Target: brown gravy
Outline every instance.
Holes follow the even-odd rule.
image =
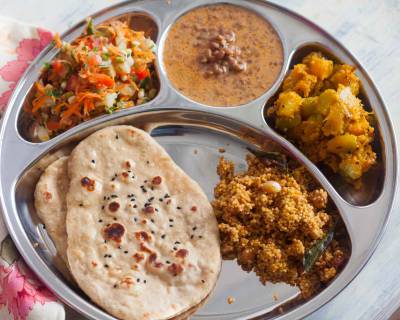
[[[283,48],[279,36],[270,24],[259,15],[249,10],[233,5],[222,4],[196,8],[179,18],[171,28],[167,36],[164,47],[164,64],[168,77],[177,90],[193,100],[211,106],[235,106],[247,103],[260,96],[270,88],[278,77],[283,64]],[[239,52],[239,68],[237,62],[229,65],[226,60],[218,60],[216,67],[207,62],[207,54],[210,58],[215,52],[211,52],[213,39],[222,39],[221,35],[229,35],[228,39],[232,40],[232,47],[235,52]],[[223,39],[221,46],[228,48]]]

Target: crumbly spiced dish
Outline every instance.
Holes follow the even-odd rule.
[[[246,172],[234,174],[234,163],[221,158],[218,167],[220,182],[215,188],[215,198],[213,205],[219,224],[222,256],[226,259],[236,259],[244,271],[254,271],[262,283],[271,282],[283,282],[300,287],[303,298],[309,298],[329,283],[345,264],[349,256],[348,247],[341,237],[341,231],[336,224],[336,213],[330,207],[327,193],[317,185],[304,167],[290,168],[283,168],[264,159],[249,154],[247,159],[248,167]]]

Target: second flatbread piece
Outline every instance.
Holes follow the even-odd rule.
[[[66,194],[69,188],[69,181],[67,171],[67,164],[68,157],[62,157],[49,165],[41,176],[36,186],[35,193],[35,206],[37,214],[45,225],[47,232],[53,241],[58,253],[64,262],[68,265],[67,254],[66,211]]]

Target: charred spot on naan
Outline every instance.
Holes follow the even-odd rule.
[[[144,231],[137,231],[139,232],[135,232],[135,237],[137,240],[141,240],[146,241],[148,242],[152,240],[152,239],[151,235]]]
[[[130,161],[128,159],[127,162],[126,160],[124,164],[127,169],[130,169],[132,165]]]
[[[176,253],[176,257],[181,258],[185,258],[189,253],[190,252],[186,249],[179,249]]]
[[[120,204],[118,202],[114,201],[112,202],[108,205],[108,209],[112,212],[114,212],[118,211],[119,207],[120,209]]]
[[[153,254],[152,250],[151,250],[142,243],[140,243],[140,249],[142,252],[146,252],[151,254],[152,252]]]
[[[144,254],[140,253],[136,253],[132,256],[136,261],[138,263],[144,259]]]
[[[90,179],[90,178],[86,176],[81,179],[81,183],[82,187],[86,188],[89,192],[91,192],[95,190],[95,180]]]
[[[184,269],[180,264],[173,263],[166,269],[175,277],[182,273]]]
[[[134,286],[134,282],[135,282],[133,278],[128,276],[127,276],[123,278],[122,278],[120,282],[119,281],[119,286],[121,286],[123,288],[129,289],[133,284]],[[114,287],[118,286],[116,283],[114,286]]]
[[[52,200],[53,196],[51,192],[47,191],[46,191],[44,192],[43,193],[43,198],[46,202],[50,202]]]
[[[124,172],[121,173],[121,176],[125,179],[127,179],[129,177],[129,173],[124,171]]]
[[[149,264],[154,266],[156,268],[161,268],[164,264],[158,261],[157,260],[157,254],[154,252],[150,254],[148,258],[148,262]]]
[[[112,240],[118,243],[122,242],[122,238],[125,233],[125,228],[122,224],[118,223],[113,223],[104,228],[103,232],[105,240]]]
[[[143,208],[143,212],[149,214],[155,213],[155,208],[152,206],[147,206]]]
[[[152,184],[155,185],[160,185],[162,182],[162,178],[161,176],[157,176],[152,179]]]

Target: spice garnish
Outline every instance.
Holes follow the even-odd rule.
[[[152,184],[155,185],[160,185],[162,181],[162,178],[159,176],[157,176],[152,179]]]

